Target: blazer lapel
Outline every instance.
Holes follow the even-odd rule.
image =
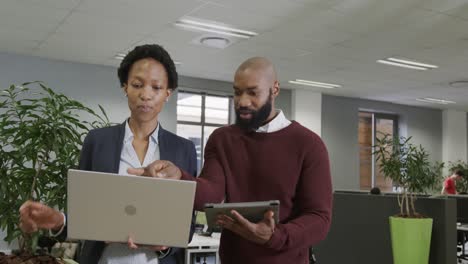
[[[173,161],[174,159],[175,154],[173,148],[171,148],[170,143],[167,137],[167,131],[165,131],[160,125],[158,136],[159,146],[160,156],[160,160],[166,160]]]
[[[125,127],[127,120],[125,120],[122,124],[118,126],[118,128],[116,136],[116,141],[115,143],[117,148],[114,154],[114,162],[112,168],[112,172],[114,173],[118,173],[119,171],[120,163],[120,159],[123,146],[123,142],[125,134]]]

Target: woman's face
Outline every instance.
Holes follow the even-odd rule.
[[[168,87],[168,78],[167,73],[163,65],[159,62],[150,58],[146,58],[137,61],[132,65],[129,73],[127,82],[123,88],[128,98],[128,103],[131,113],[131,117],[134,121],[141,122],[148,122],[156,120],[166,101],[169,97],[172,91]]]

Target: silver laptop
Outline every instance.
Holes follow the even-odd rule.
[[[74,239],[95,240],[115,242],[127,242],[128,235],[132,234],[136,243],[140,244],[183,247],[187,247],[189,236],[196,185],[197,182],[160,179],[138,176],[126,176],[108,173],[93,172],[76,170],[68,170],[68,204],[67,227],[68,238]]]

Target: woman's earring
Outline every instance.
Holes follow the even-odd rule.
[[[168,96],[165,100],[167,103],[169,100]]]
[[[128,97],[128,95],[129,94],[125,93],[125,97]]]

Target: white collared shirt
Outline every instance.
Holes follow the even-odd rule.
[[[127,170],[129,168],[134,168],[145,167],[154,161],[159,160],[160,156],[158,136],[159,128],[159,123],[152,134],[150,136],[148,148],[144,158],[143,165],[139,160],[135,150],[132,144],[133,142],[134,136],[127,121],[125,125],[125,132],[124,139],[119,166],[119,174],[124,175],[128,175]],[[158,264],[158,258],[155,252],[147,248],[141,247],[137,249],[129,249],[126,243],[111,243],[106,246],[100,259],[98,264]]]
[[[276,117],[274,118],[268,123],[260,127],[256,130],[256,132],[261,133],[270,133],[278,131],[290,125],[291,121],[287,119],[282,111],[283,110],[278,109]]]
[[[125,125],[125,132],[123,145],[120,159],[119,168],[119,174],[124,175],[128,175],[127,170],[129,168],[136,168],[145,167],[154,161],[160,159],[159,144],[158,138],[159,126],[159,122],[154,132],[150,136],[147,152],[144,159],[143,164],[139,161],[138,156],[132,144],[134,137],[133,133],[131,130],[127,121]]]

